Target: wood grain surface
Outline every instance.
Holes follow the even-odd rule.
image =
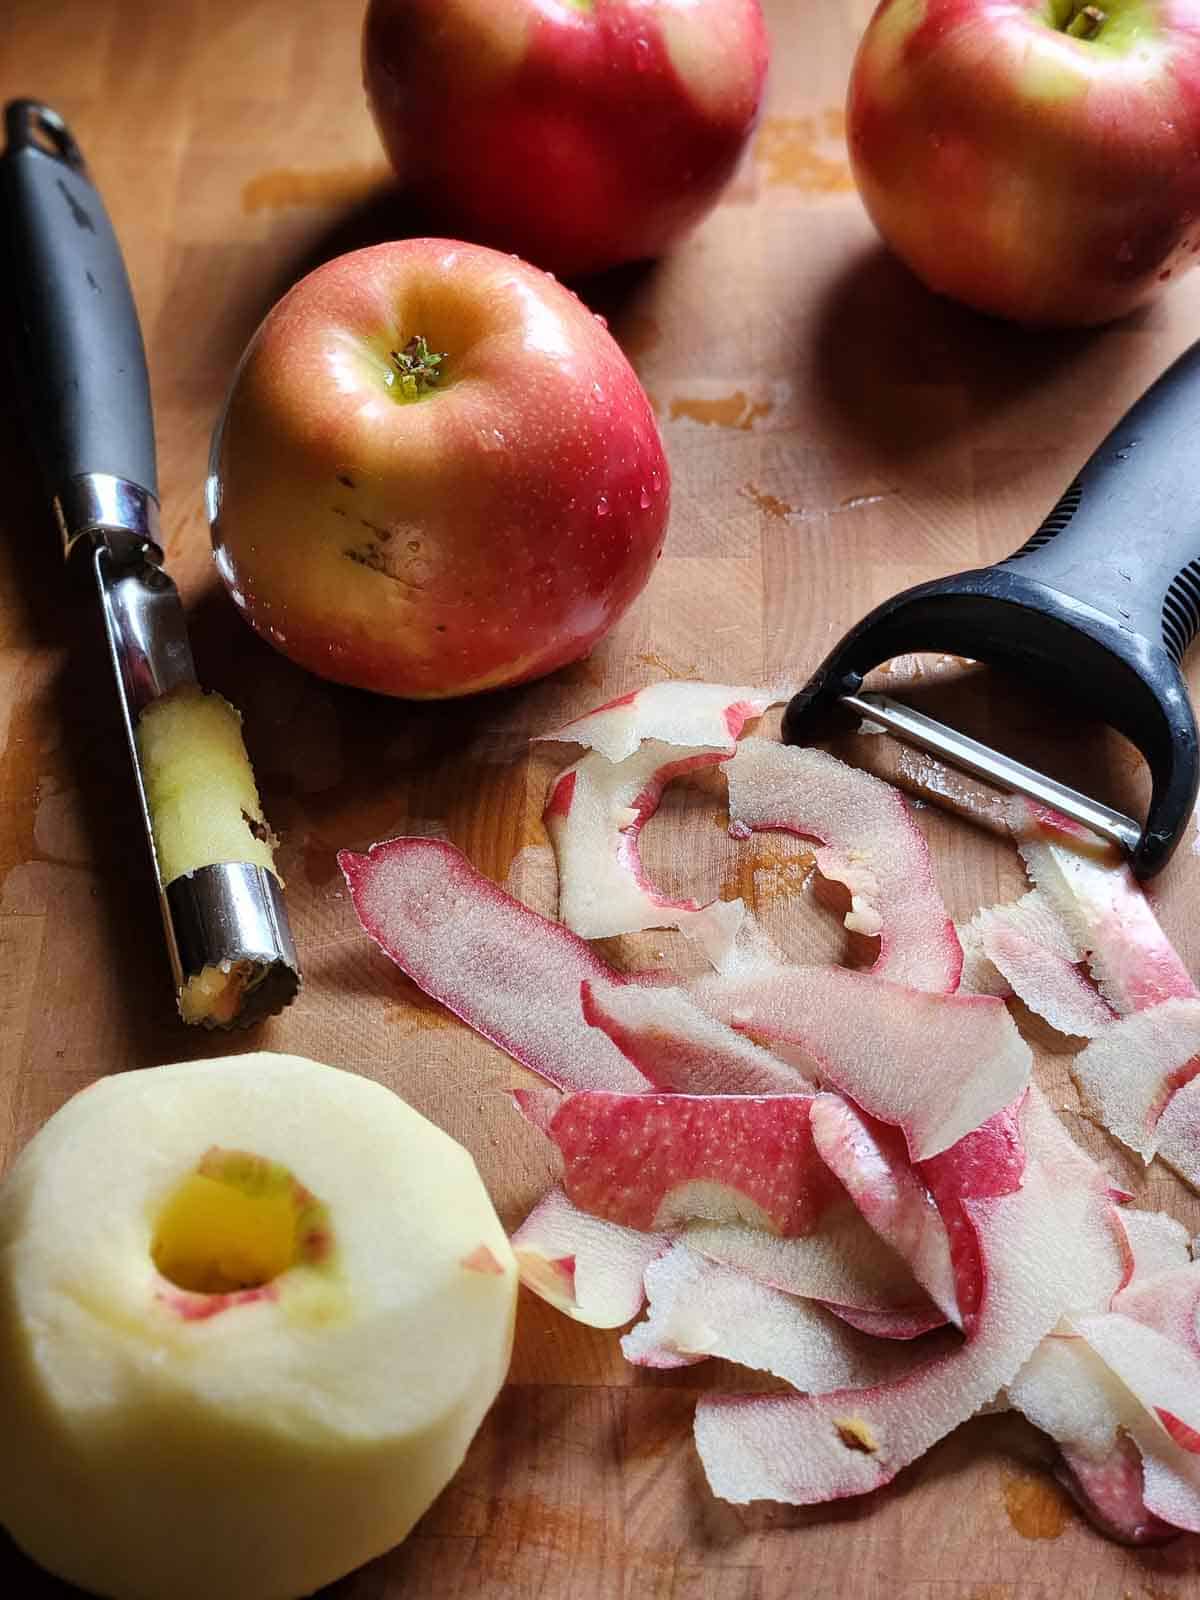
[[[0,1143],[6,1161],[69,1095],[101,1074],[253,1046],[305,1053],[384,1080],[472,1149],[506,1224],[514,1227],[551,1179],[551,1160],[503,1094],[521,1070],[415,992],[358,931],[335,866],[335,849],[405,830],[442,830],[485,871],[548,907],[554,874],[539,816],[547,779],[570,751],[527,746],[528,736],[638,684],[670,677],[796,685],[865,609],[903,585],[1009,553],[1031,530],[1109,425],[1200,330],[1200,273],[1182,281],[1158,307],[1101,333],[1038,336],[993,324],[931,298],[880,247],[855,195],[846,162],[841,108],[851,55],[870,0],[765,0],[775,51],[766,118],[721,208],[667,261],[584,285],[638,369],[660,417],[676,485],[667,553],[641,602],[590,659],[532,687],[438,708],[385,702],[307,678],[250,634],[217,587],[210,563],[201,494],[209,435],[240,350],[266,309],[305,269],[344,249],[421,229],[391,188],[359,86],[360,5],[332,0],[6,0],[0,40],[0,92],[46,98],[71,120],[121,237],[144,323],[156,408],[169,561],[189,605],[200,677],[240,704],[267,811],[277,829],[306,985],[301,1001],[250,1039],[189,1033],[177,1022],[94,597],[87,582],[64,571],[10,394],[0,404]],[[1106,1543],[1069,1507],[1049,1478],[1050,1445],[1013,1416],[976,1419],[877,1496],[813,1510],[723,1505],[708,1492],[690,1441],[696,1392],[745,1385],[745,1375],[715,1362],[663,1375],[624,1366],[615,1336],[574,1325],[523,1293],[511,1379],[453,1483],[403,1546],[327,1591],[341,1600],[771,1600],[807,1595],[869,1600],[1162,1600],[1198,1592],[1200,1540],[1140,1554]],[[727,839],[716,789],[677,787],[645,836],[649,862],[670,884],[751,897],[791,949],[839,942],[808,891],[799,845]],[[1110,797],[1136,802],[1141,781],[1131,751],[1061,708],[934,663],[900,663],[893,673],[992,738]],[[935,807],[920,809],[954,915],[1019,891],[1023,878],[1011,847]],[[1139,1197],[1200,1226],[1198,1203],[1157,1166],[1147,1177],[1078,1115],[1067,1042],[1025,1020],[1048,1088],[1068,1125]],[[1154,897],[1193,971],[1200,971],[1200,843],[1193,828]],[[842,752],[919,784],[938,776],[878,738],[848,743]],[[0,1591],[16,1597],[66,1593],[2,1545]],[[673,935],[607,943],[615,959],[685,960]]]

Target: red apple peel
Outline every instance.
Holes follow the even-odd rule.
[[[343,850],[338,857],[358,919],[375,942],[419,987],[524,1065],[561,1088],[644,1089],[648,1083],[604,1034],[585,1023],[579,1003],[581,983],[593,979],[612,984],[627,981],[570,931],[537,915],[476,871],[459,849],[440,839],[400,837],[373,845],[365,855]]]
[[[789,1295],[700,1256],[681,1241],[652,1263],[644,1274],[649,1304],[647,1317],[621,1339],[623,1353],[633,1364],[661,1368],[691,1364],[707,1357],[718,1357],[779,1376],[799,1390],[811,1392],[876,1383],[913,1367],[925,1354],[915,1348],[884,1344],[845,1325],[817,1302]]]
[[[1106,847],[1095,836],[1042,807],[1024,800],[1013,802],[1011,814],[1021,854],[1032,881],[1061,918],[1073,943],[1084,953],[1103,996],[1117,1013],[1134,1012],[1167,999],[1197,997],[1196,987],[1136,881],[1114,847]]]
[[[645,739],[682,747],[717,749],[731,755],[746,723],[762,715],[780,696],[768,690],[669,679],[618,697],[551,732],[537,736],[539,740],[571,742],[586,746],[616,764],[636,752]]]
[[[744,1223],[782,1237],[801,1237],[818,1230],[823,1213],[843,1200],[845,1191],[815,1149],[810,1123],[811,1095],[752,1096],[624,1095],[596,1091],[565,1096],[547,1129],[565,1159],[563,1186],[572,1203],[595,1216],[649,1232],[675,1230],[694,1220]]]
[[[697,1002],[718,1019],[754,1036],[801,1047],[814,1059],[821,1079],[838,1089],[871,1115],[902,1128],[913,1160],[934,1156],[1016,1099],[1029,1080],[1033,1057],[1000,1000],[990,997],[924,993],[881,980],[874,974],[835,968],[789,968],[746,980],[719,975],[701,980],[690,989]]]
[[[705,905],[691,898],[675,899],[657,888],[645,872],[638,849],[641,827],[657,811],[665,786],[677,776],[727,761],[727,752],[720,749],[680,749],[649,740],[617,764],[593,750],[558,776],[551,788],[543,819],[557,858],[559,873],[559,916],[566,926],[584,938],[601,938],[653,928],[676,927],[698,941],[716,966],[733,941],[744,912],[741,901],[714,901]]]
[[[1029,1157],[1019,1189],[961,1202],[977,1239],[987,1285],[973,1333],[960,1348],[887,1385],[822,1395],[704,1397],[697,1407],[695,1428],[698,1449],[713,1491],[737,1504],[765,1498],[806,1505],[876,1489],[997,1394],[1071,1305],[1104,1303],[1121,1277],[1122,1262],[1111,1220],[1107,1182],[1092,1163],[1066,1149],[1070,1142],[1036,1095],[1030,1094],[1022,1121]]]
[[[1121,1141],[1149,1162],[1158,1150],[1160,1120],[1175,1094],[1200,1074],[1200,999],[1180,998],[1162,1001],[1112,1022],[1075,1059],[1070,1069],[1091,1114]]]
[[[809,1115],[815,1147],[846,1189],[867,1223],[906,1260],[916,1278],[947,1319],[961,1326],[948,1233],[929,1191],[911,1166],[902,1134],[895,1128],[873,1120],[836,1095],[818,1095]],[[881,1326],[867,1331],[884,1332]]]
[[[619,1328],[638,1314],[644,1302],[643,1276],[650,1262],[670,1246],[666,1236],[638,1232],[586,1214],[574,1207],[560,1188],[548,1192],[511,1237],[523,1284],[575,1320],[597,1328]]]
[[[604,1031],[632,1064],[656,1087],[696,1094],[786,1094],[812,1088],[797,1067],[788,1064],[698,1008],[682,989],[625,984],[605,985],[589,981],[582,986],[583,1013],[588,1022]]]
[[[731,824],[741,830],[777,829],[815,840],[817,866],[824,876],[842,882],[851,894],[851,908],[844,920],[849,930],[880,938],[880,953],[872,971],[877,977],[938,994],[956,989],[962,968],[962,950],[933,878],[927,846],[902,795],[889,785],[818,750],[753,738],[741,742],[726,770],[729,786]]]

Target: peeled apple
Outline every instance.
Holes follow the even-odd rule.
[[[15,1162],[0,1192],[0,1518],[18,1545],[49,1571],[91,1592],[124,1600],[285,1600],[310,1593],[399,1542],[455,1472],[508,1370],[517,1280],[514,1257],[468,1152],[379,1083],[298,1057],[263,1053],[128,1072],[86,1088],[51,1118]]]

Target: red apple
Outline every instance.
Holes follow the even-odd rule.
[[[1116,318],[1150,299],[1200,253],[1200,3],[1192,0],[883,0],[866,31],[855,62],[848,95],[848,138],[855,176],[868,211],[885,240],[930,288],[985,311],[1030,324],[1091,325]]]
[[[298,664],[335,681],[399,696],[433,699],[507,685],[545,674],[587,653],[643,589],[660,552],[668,516],[669,475],[654,417],[634,372],[604,326],[574,295],[536,268],[487,249],[446,240],[416,239],[361,250],[329,262],[296,285],[271,311],[244,356],[214,443],[210,506],[217,567],[247,621]]]
[[[387,153],[401,178],[447,229],[518,253],[565,276],[660,254],[710,210],[735,167],[757,117],[769,50],[758,0],[371,0],[364,25],[365,89]]]

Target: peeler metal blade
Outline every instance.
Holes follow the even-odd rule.
[[[999,788],[1025,796],[1068,817],[1129,853],[1135,852],[1142,830],[1136,820],[917,710],[878,692],[841,695],[839,704],[907,742]]]
[[[1167,370],[1106,437],[1040,525],[1013,555],[996,564],[916,586],[884,602],[847,633],[785,710],[783,737],[799,744],[824,735],[835,708],[851,709],[991,781],[1052,806],[1122,846],[1137,877],[1147,880],[1167,864],[1193,814],[1200,782],[1200,741],[1181,662],[1200,627],[1200,348],[1198,342]],[[865,674],[899,655],[940,651],[1011,669],[1051,693],[1065,685],[1086,713],[1118,730],[1140,751],[1149,768],[1153,789],[1142,824],[907,708],[892,709],[861,693]]]
[[[218,863],[163,883],[136,734],[139,717],[155,699],[197,681],[179,591],[162,567],[155,447],[145,355],[136,310],[117,240],[73,136],[52,108],[26,99],[5,108],[6,148],[0,162],[3,203],[17,310],[16,355],[30,393],[34,438],[67,555],[89,547],[151,857],[176,992],[208,969],[238,976],[237,1025],[249,1025],[287,1005],[299,990],[299,971],[280,884],[271,872],[249,862]]]

